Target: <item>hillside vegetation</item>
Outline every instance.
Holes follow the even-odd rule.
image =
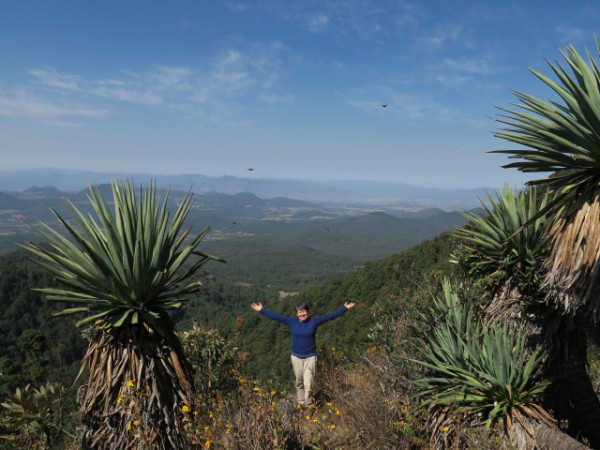
[[[276,395],[290,398],[285,392],[292,392],[289,362],[289,339],[285,330],[250,310],[249,302],[261,301],[274,310],[288,315],[297,302],[310,302],[316,315],[335,309],[346,300],[356,301],[358,306],[341,320],[329,324],[319,332],[319,346],[322,357],[322,370],[327,374],[331,365],[342,363],[341,368],[359,359],[362,352],[374,344],[369,337],[382,317],[395,314],[399,305],[393,302],[394,297],[410,298],[425,283],[435,284],[435,280],[422,276],[426,273],[441,274],[449,269],[448,255],[453,242],[448,236],[441,236],[388,258],[368,263],[347,275],[330,276],[331,280],[292,296],[281,296],[268,287],[274,281],[283,280],[282,285],[291,286],[299,280],[289,278],[295,269],[284,264],[291,250],[279,260],[263,255],[261,270],[256,270],[256,260],[247,261],[248,284],[236,282],[241,273],[219,279],[211,270],[228,266],[214,262],[200,277],[205,286],[185,307],[174,315],[180,330],[192,330],[196,326],[212,331],[224,341],[210,341],[232,346],[237,354],[236,371],[246,379],[282,393]],[[85,352],[86,334],[72,326],[73,319],[51,317],[57,306],[44,300],[34,287],[54,284],[51,277],[31,261],[31,256],[21,250],[0,257],[0,304],[4,332],[0,337],[0,393],[2,402],[10,401],[11,393],[30,384],[36,388],[48,382],[64,386],[67,390],[61,398],[59,407],[66,420],[61,425],[62,430],[76,426],[75,397],[82,380],[75,381],[78,366]],[[416,307],[407,302],[405,314],[415,320]],[[319,266],[313,259],[305,262],[316,271]],[[56,415],[44,417],[55,426]],[[301,262],[303,252],[300,248],[295,257]],[[321,395],[328,395],[324,384],[320,389]],[[263,279],[252,278],[260,273]],[[392,304],[393,310],[385,310]],[[209,435],[203,442],[211,440]]]

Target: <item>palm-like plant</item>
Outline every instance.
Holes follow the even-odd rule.
[[[548,195],[541,195],[536,187],[516,192],[507,185],[495,195],[488,193],[488,203],[480,200],[482,212],[467,212],[463,214],[468,220],[467,224],[455,230],[454,235],[464,244],[453,256],[453,261],[461,264],[467,269],[470,276],[484,282],[484,288],[491,300],[487,310],[489,320],[501,319],[522,320],[524,305],[539,302],[541,265],[547,254],[549,243],[549,231],[553,223],[552,218],[544,217],[536,218],[538,211],[545,208],[549,201]]]
[[[600,319],[600,278],[596,275],[600,269],[600,203],[600,69],[588,52],[589,66],[573,47],[569,46],[562,53],[572,73],[557,64],[549,64],[558,79],[558,83],[534,70],[531,71],[555,92],[562,102],[539,99],[521,92],[515,92],[521,103],[516,105],[518,109],[501,109],[506,113],[498,121],[508,126],[495,133],[497,137],[523,145],[524,149],[496,151],[518,160],[505,166],[527,172],[545,172],[551,175],[530,182],[530,184],[545,184],[556,193],[557,197],[544,212],[555,212],[560,206],[566,210],[552,230],[553,243],[545,283],[551,290],[551,296],[566,312],[574,314],[583,309],[588,317],[596,324]],[[596,44],[600,52],[600,40]]]
[[[480,416],[488,429],[500,422],[504,424],[504,428],[508,433],[512,433],[514,423],[534,434],[530,426],[532,422],[551,424],[551,417],[536,401],[549,383],[536,380],[536,369],[542,360],[541,348],[537,348],[528,357],[525,351],[526,341],[524,333],[501,325],[486,326],[476,318],[471,307],[461,301],[447,279],[444,283],[444,300],[434,300],[434,314],[439,317],[427,339],[424,354],[424,359],[416,362],[430,370],[430,376],[414,381],[422,389],[418,395],[432,408],[434,424],[434,441],[449,435],[454,423],[454,416],[464,412],[473,420],[478,421]]]
[[[545,264],[547,269],[543,284],[548,292],[548,300],[564,311],[574,322],[570,338],[571,348],[570,358],[565,365],[565,377],[584,379],[585,360],[576,356],[585,356],[585,348],[573,348],[573,344],[581,340],[582,330],[593,328],[600,320],[600,203],[600,69],[588,50],[586,61],[572,45],[561,51],[568,67],[549,63],[557,81],[536,71],[531,71],[556,94],[557,100],[543,100],[521,92],[515,92],[520,102],[513,108],[502,108],[503,114],[498,121],[506,126],[496,133],[498,137],[521,145],[525,148],[496,151],[516,160],[504,167],[516,168],[524,172],[545,172],[550,174],[530,182],[530,184],[545,184],[556,193],[555,199],[540,214],[555,213],[559,207],[565,209],[551,230],[552,243],[549,256]],[[580,419],[593,446],[600,447],[600,404],[592,389],[587,393],[572,392],[571,402],[582,412]],[[571,382],[568,389],[575,390],[581,383]],[[600,53],[600,41],[596,40],[596,48]]]
[[[66,303],[70,306],[57,314],[84,314],[77,326],[93,325],[92,337],[81,368],[89,366],[89,375],[82,406],[83,448],[134,448],[141,435],[150,439],[152,448],[185,448],[181,407],[192,402],[192,374],[167,311],[177,308],[186,295],[197,291],[202,283],[190,279],[201,266],[215,257],[197,250],[209,228],[194,237],[190,237],[191,228],[184,229],[183,224],[193,205],[191,192],[184,197],[172,217],[168,209],[169,193],[161,202],[156,196],[155,183],[137,193],[131,181],[112,183],[113,212],[97,188],[90,188],[88,198],[96,217],[82,213],[74,204],[70,203],[70,221],[57,212],[52,212],[67,232],[66,236],[43,222],[35,228],[50,245],[29,244],[26,248],[35,255],[38,263],[55,275],[60,287],[41,287],[49,300]],[[123,411],[123,401],[133,387],[138,394],[140,417],[130,417]],[[193,256],[197,257],[190,265],[183,265]]]

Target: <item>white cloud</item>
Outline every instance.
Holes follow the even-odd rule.
[[[498,72],[497,68],[493,67],[488,58],[483,57],[479,58],[463,58],[458,59],[454,58],[445,58],[443,61],[445,67],[453,70],[459,72],[478,75],[488,75]]]
[[[265,103],[271,104],[271,105],[275,104],[284,103],[290,103],[294,100],[294,96],[292,94],[280,95],[274,94],[270,93],[272,94],[262,94],[261,97]]]
[[[159,66],[155,72],[149,74],[149,78],[152,83],[156,83],[159,90],[167,90],[172,89],[176,91],[186,91],[190,89],[190,78],[193,74],[192,70],[187,67],[179,67]]]
[[[441,84],[448,86],[460,86],[466,84],[472,80],[472,76],[458,75],[440,74],[435,77],[435,80]]]
[[[434,99],[427,95],[422,95],[404,92],[394,91],[384,87],[370,87],[354,94],[355,97],[359,96],[364,98],[368,96],[369,100],[364,100],[352,99],[345,101],[350,105],[362,111],[371,115],[385,115],[393,117],[399,120],[412,120],[419,121],[425,119],[431,122],[437,122],[460,121],[467,124],[471,119],[455,108],[444,104]],[[381,102],[370,100],[373,98],[385,98],[387,107],[383,108]]]
[[[23,90],[19,90],[11,94],[0,91],[0,115],[7,117],[14,117],[40,119],[53,119],[66,117],[77,118],[100,118],[106,116],[107,110],[84,107],[73,104],[56,104],[43,99],[38,98],[32,93]]]
[[[110,82],[98,81],[98,87],[90,88],[88,92],[93,95],[104,98],[144,105],[159,106],[163,104],[163,98],[155,93],[132,89]]]
[[[562,45],[572,44],[588,40],[593,34],[592,30],[588,30],[577,27],[565,26],[556,26],[556,32],[558,35]]]
[[[44,85],[50,87],[57,88],[61,90],[77,91],[81,90],[79,83],[81,80],[79,76],[75,75],[66,75],[58,73],[55,69],[33,69],[28,72],[39,80]]]
[[[245,11],[249,8],[248,4],[241,3],[237,2],[226,2],[226,6],[232,11],[237,12],[241,12]]]
[[[308,27],[311,32],[317,32],[321,31],[328,25],[330,21],[327,15],[322,13],[318,13],[316,14],[312,14],[307,17],[307,23]]]
[[[237,46],[224,49],[216,58],[207,61],[204,66],[194,67],[179,65],[158,65],[146,71],[121,71],[103,79],[74,74],[62,73],[54,68],[33,68],[29,72],[34,82],[26,89],[22,86],[14,86],[0,93],[0,115],[13,117],[36,118],[45,117],[98,118],[116,114],[126,107],[151,108],[166,114],[184,114],[198,118],[206,118],[221,114],[231,117],[236,114],[242,115],[248,102],[258,101],[262,104],[273,104],[292,101],[294,95],[277,91],[274,86],[284,71],[284,60],[291,52],[279,41],[265,43],[248,43],[240,41]],[[245,120],[239,117],[234,119],[239,124]]]
[[[235,71],[221,71],[213,73],[211,77],[211,87],[213,90],[213,94],[218,94],[221,96],[232,96],[242,91],[255,83],[250,74],[245,71]]]

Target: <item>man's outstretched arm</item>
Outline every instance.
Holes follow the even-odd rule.
[[[260,313],[270,319],[278,321],[287,325],[294,319],[268,310],[260,303],[253,303],[249,306],[254,310]]]
[[[333,320],[339,317],[350,309],[355,306],[355,302],[345,302],[344,306],[343,306],[337,310],[333,311],[322,316],[316,317],[315,320],[320,324]]]

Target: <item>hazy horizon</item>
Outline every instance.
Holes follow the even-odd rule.
[[[505,156],[488,152],[513,146],[494,137],[500,108],[516,102],[513,89],[545,98],[554,95],[527,68],[552,76],[546,61],[561,60],[559,50],[572,42],[580,52],[594,48],[600,9],[595,0],[573,0],[567,8],[557,0],[543,2],[512,0],[500,2],[389,0],[308,1],[236,0],[223,2],[106,0],[101,2],[62,1],[56,2],[4,2],[0,19],[3,54],[0,82],[0,146],[6,171],[50,167],[109,172],[119,171],[168,174],[193,173],[221,176],[315,180],[369,180],[438,188],[501,187],[505,182],[519,186],[533,176],[500,167],[510,162]]]

